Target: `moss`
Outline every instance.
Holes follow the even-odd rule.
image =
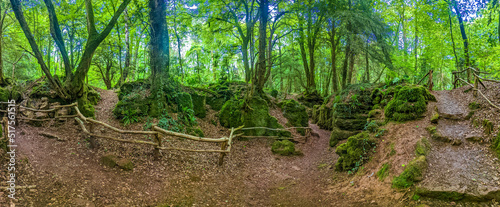
[[[378,109],[374,109],[372,110],[368,113],[368,117],[371,118],[372,118],[376,117],[380,115],[382,111]]]
[[[128,171],[133,170],[134,166],[134,165],[131,160],[127,159],[121,159],[116,162],[116,164],[117,166],[122,169]]]
[[[111,154],[108,154],[101,157],[101,161],[100,159],[101,164],[102,164],[111,168],[115,167],[117,165],[116,160],[117,162],[117,158],[116,156]]]
[[[415,153],[417,156],[422,156],[420,155],[426,156],[430,150],[431,146],[430,143],[427,138],[423,137],[425,138],[420,139],[416,144]]]
[[[431,134],[437,133],[436,132],[436,126],[433,126],[431,125],[427,127],[426,126],[426,130]]]
[[[385,133],[387,130],[385,129],[377,129],[377,133],[375,135],[376,139],[377,138],[383,137]]]
[[[412,200],[417,201],[421,198],[420,197],[418,194],[414,194],[412,197]]]
[[[85,92],[84,95],[81,97],[77,99],[78,107],[79,111],[86,117],[94,117],[95,115],[95,111],[94,107],[90,101],[88,100],[87,95]]]
[[[435,97],[430,94],[427,89],[421,86],[404,86],[399,90],[391,101],[387,105],[385,109],[385,115],[387,119],[394,121],[402,122],[406,121],[413,120],[420,118],[422,114],[426,111],[427,103],[429,101],[435,100]]]
[[[340,156],[336,164],[335,163],[336,170],[342,171],[356,171],[358,167],[362,165],[368,159],[368,155],[373,148],[377,145],[375,140],[371,138],[367,132],[363,132],[356,135],[349,137],[347,142],[340,145],[336,148],[336,153]]]
[[[178,110],[180,112],[184,112],[188,110],[193,110],[193,104],[192,99],[190,94],[183,92],[177,94],[176,100],[178,107],[177,111]]]
[[[202,118],[206,117],[206,111],[205,107],[206,103],[206,96],[195,92],[190,94],[191,96],[193,105],[194,115],[200,118]]]
[[[384,163],[381,168],[376,174],[380,181],[382,181],[387,177],[389,173],[390,165],[389,163]]]
[[[367,122],[366,119],[348,119],[336,118],[333,123],[337,127],[344,130],[363,130]]]
[[[278,91],[275,89],[273,89],[270,94],[272,97],[276,98],[278,95]]]
[[[439,117],[439,112],[438,114],[435,110],[433,113],[430,121],[432,122],[430,123],[438,123]]]
[[[465,195],[466,194],[453,191],[431,191],[424,188],[417,187],[415,191],[415,193],[418,193],[419,195],[428,197],[435,198],[442,200],[447,200],[456,201],[461,200],[465,198]]]
[[[194,134],[195,132],[196,136],[200,137],[204,137],[204,133],[202,129],[201,128],[198,128],[194,129]]]
[[[223,97],[215,96],[210,96],[212,97],[207,97],[207,104],[210,105],[212,110],[219,111],[221,110],[223,106],[226,101],[227,100]]]
[[[269,114],[269,110],[267,102],[263,99],[259,97],[253,97],[247,101],[248,109],[243,111],[243,122],[246,127],[264,127],[273,129],[284,128],[278,122],[276,118],[270,115]],[[285,130],[281,131],[264,129],[255,129],[251,130],[246,130],[244,134],[251,136],[279,136],[290,137],[291,133]]]
[[[283,141],[275,140],[272,145],[271,150],[273,153],[285,156],[295,155],[295,148],[294,143],[288,140],[281,140]]]
[[[391,143],[390,146],[390,153],[389,151],[388,156],[392,156],[396,154],[395,148],[395,144],[393,143]]]
[[[331,133],[329,144],[331,148],[337,145],[340,140],[343,140],[348,138],[357,134],[359,132],[353,131],[341,130],[338,128],[334,128]]]
[[[315,105],[319,105],[323,103],[323,97],[315,90],[316,91],[308,92],[310,91],[305,91],[305,92],[299,95],[298,99],[300,102],[308,107],[312,107]]]
[[[426,157],[424,156],[419,156],[413,160],[408,164],[403,172],[398,176],[394,178],[392,182],[392,186],[395,188],[406,188],[411,187],[414,183],[415,182],[421,181],[423,178],[423,174],[426,168],[427,168],[427,164]]]
[[[377,132],[379,127],[377,123],[375,122],[377,121],[370,121],[372,122],[368,122],[364,128],[364,130],[368,131],[369,132],[373,132],[371,133]]]
[[[219,113],[219,121],[222,127],[223,126],[229,128],[234,127],[238,127],[242,125],[243,125],[242,115],[243,101],[244,100],[239,100],[231,99],[225,103]]]
[[[296,101],[292,99],[290,99],[279,103],[279,105],[282,109],[284,117],[287,118],[288,122],[287,124],[291,126],[298,127],[308,127],[308,122],[309,118],[306,111],[306,108],[302,105]],[[305,130],[303,129],[297,129],[297,130],[301,135],[305,135]]]
[[[500,159],[500,128],[499,126],[498,134],[492,141],[492,147],[493,149],[497,154]]]
[[[484,119],[482,123],[483,129],[484,127],[484,132],[487,134],[491,134],[493,130],[493,123],[490,121],[486,119]]]
[[[470,110],[475,110],[481,108],[481,105],[479,103],[475,102],[470,102],[468,106]]]

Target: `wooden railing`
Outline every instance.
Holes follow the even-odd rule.
[[[433,70],[430,70],[417,84],[417,85],[421,85],[419,84],[428,76],[429,76],[428,83],[427,82],[428,88],[429,89],[427,90],[432,91],[434,83],[433,85]]]
[[[108,139],[109,140],[126,143],[149,145],[154,147],[153,152],[156,158],[161,157],[161,150],[174,150],[190,152],[213,152],[220,153],[218,164],[223,165],[223,160],[227,153],[231,152],[232,141],[237,137],[243,134],[234,134],[234,132],[244,127],[243,126],[236,128],[231,128],[231,132],[229,137],[215,138],[204,138],[175,132],[163,129],[155,125],[152,128],[153,131],[143,131],[125,130],[119,129],[108,124],[85,116],[79,111],[77,102],[72,104],[56,106],[50,109],[36,109],[23,106],[18,106],[18,108],[34,112],[54,113],[54,117],[40,119],[36,119],[25,117],[16,117],[20,120],[35,121],[45,121],[62,118],[74,118],[82,130],[87,136],[90,142],[91,147],[97,147],[96,138]],[[220,149],[204,149],[204,150],[169,147],[163,146],[163,142],[162,135],[192,140],[192,141],[216,143],[220,143],[221,147]],[[121,135],[128,134],[153,136],[153,141],[146,141],[142,140],[118,138],[111,136],[96,134],[94,131],[96,125],[101,126]],[[72,109],[77,113],[73,115],[58,116],[57,112],[63,108]],[[3,125],[5,125],[6,121],[2,121]]]
[[[460,71],[456,71],[452,72],[453,76],[453,81],[454,89],[458,87],[461,83],[463,83],[472,87],[474,97],[477,98],[477,94],[479,93],[491,106],[500,110],[500,107],[494,104],[485,96],[481,90],[479,90],[479,83],[484,89],[488,89],[487,88],[483,83],[483,81],[486,81],[500,83],[500,81],[481,77],[480,74],[488,74],[488,73],[480,71],[474,68],[470,67]],[[460,79],[460,74],[463,73],[469,69],[474,72],[473,73],[474,79],[474,84],[472,84],[465,80],[461,78]]]

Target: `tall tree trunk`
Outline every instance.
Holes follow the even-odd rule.
[[[456,70],[459,71],[459,65],[458,56],[457,56],[455,44],[453,34],[452,26],[451,13],[450,15],[451,11],[451,7],[450,9],[450,13],[448,14],[449,18],[450,32],[452,44],[454,56],[455,58],[455,62]]]
[[[370,77],[369,62],[369,55],[368,51],[369,47],[367,42],[366,50],[365,55],[366,53],[366,69],[365,73],[366,83],[370,83]]]
[[[131,63],[131,54],[130,35],[129,20],[128,13],[127,9],[125,9],[123,17],[124,17],[124,21],[125,39],[125,61],[123,69],[122,70],[121,57],[121,43],[120,46],[120,56],[119,54],[120,60],[120,66],[121,74],[120,78],[115,86],[115,87],[119,87],[124,83],[125,83],[130,71]],[[118,35],[120,34],[118,31]]]
[[[462,17],[456,1],[457,0],[452,0],[453,5],[456,12],[458,21],[459,21],[459,25],[464,46],[465,62],[465,63],[467,70],[467,80],[470,84],[472,77],[472,73],[470,67],[469,45],[468,39],[466,34]]]
[[[267,40],[266,42],[267,30],[268,12],[268,0],[260,0],[259,13],[259,43],[258,48],[259,52],[258,59],[258,64],[254,78],[255,87],[255,91],[259,95],[263,93],[263,88],[266,81],[266,72],[267,66],[266,48]]]
[[[351,50],[350,55],[349,69],[348,74],[347,81],[347,85],[348,85],[352,84],[352,80],[354,69],[355,55],[354,51]]]
[[[331,50],[331,64],[332,86],[332,92],[334,92],[334,93],[338,91],[338,79],[336,65],[336,51],[338,43],[340,38],[337,38],[337,40],[335,40],[336,30],[334,25],[334,21],[332,21],[332,27],[330,36]]]
[[[162,84],[168,79],[169,65],[169,38],[166,19],[166,0],[149,0],[149,7],[150,11],[149,14],[151,31],[150,32],[150,67],[152,72],[151,76],[153,85],[153,88],[158,88]]]

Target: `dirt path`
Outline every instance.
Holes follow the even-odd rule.
[[[331,176],[337,156],[328,145],[330,132],[319,129],[315,124],[310,124],[312,131],[320,135],[311,137],[304,143],[297,143],[296,148],[302,152],[302,156],[283,157],[271,153],[270,146],[273,140],[265,139],[255,139],[248,141],[235,141],[232,153],[227,156],[222,167],[216,165],[218,153],[190,153],[165,150],[163,159],[155,162],[152,157],[152,148],[148,147],[100,140],[98,149],[91,149],[85,138],[73,121],[44,123],[43,128],[21,123],[17,132],[20,158],[18,185],[36,185],[36,189],[20,190],[18,204],[22,206],[154,206],[158,205],[179,206],[207,205],[214,206],[331,206],[334,201],[327,191],[328,185],[332,183]],[[112,115],[113,108],[118,100],[114,91],[99,90],[102,99],[96,107],[96,119],[104,121],[118,128],[141,129],[143,122],[125,128]],[[132,159],[135,166],[134,171],[125,171],[100,165],[99,158],[109,152],[122,157]],[[214,116],[198,120],[211,137],[228,136],[228,130],[209,124]],[[67,140],[63,142],[45,138],[38,133],[42,131],[49,132]],[[210,143],[196,144],[186,141],[182,143],[194,147],[215,147]],[[0,206],[4,206],[8,200],[0,200]],[[100,133],[104,129],[96,129]]]
[[[500,199],[500,163],[494,153],[489,149],[488,145],[474,142],[474,139],[478,140],[482,140],[485,135],[479,130],[471,126],[470,120],[464,120],[465,115],[468,113],[466,102],[456,96],[455,91],[441,91],[436,93],[437,105],[440,115],[446,119],[440,119],[437,127],[437,131],[454,142],[460,144],[458,146],[434,140],[430,140],[433,147],[427,158],[429,165],[427,172],[424,179],[417,187],[421,191],[428,196],[456,199],[483,200]]]

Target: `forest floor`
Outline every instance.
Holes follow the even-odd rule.
[[[422,137],[430,137],[425,128],[430,125],[430,116],[434,107],[443,107],[459,99],[462,107],[470,102],[471,93],[464,93],[464,87],[450,92],[435,92],[438,102],[430,102],[425,118],[404,123],[390,123],[383,127],[389,132],[383,137],[371,159],[361,170],[353,175],[334,171],[334,165],[338,157],[329,145],[330,132],[310,123],[314,135],[299,142],[296,147],[303,155],[287,157],[272,154],[270,148],[273,140],[260,138],[234,142],[232,152],[225,158],[223,166],[216,165],[219,153],[199,153],[164,151],[161,160],[153,160],[152,147],[118,143],[101,139],[97,148],[92,149],[77,125],[73,121],[44,123],[42,128],[20,123],[16,131],[18,150],[16,168],[16,184],[20,186],[33,185],[37,187],[17,190],[17,206],[208,206],[415,206],[420,204],[432,206],[495,206],[495,201],[479,203],[442,201],[424,198],[412,201],[410,191],[391,189],[391,178],[402,173],[404,165],[414,158],[415,143]],[[461,146],[440,146],[433,141],[433,150],[428,159],[430,165],[428,175],[420,185],[445,186],[456,179],[461,187],[481,182],[494,183],[482,179],[499,178],[498,169],[486,169],[480,165],[497,166],[498,161],[484,145],[464,142]],[[118,99],[114,91],[100,89],[102,99],[96,106],[96,119],[122,129],[139,130],[143,128],[144,123],[136,123],[124,128],[112,115],[112,110]],[[452,137],[464,139],[466,130],[482,129],[467,125],[466,121],[442,119],[438,126],[438,131],[454,133]],[[229,129],[211,124],[216,118],[216,112],[210,109],[206,118],[196,119],[207,137],[229,136]],[[100,163],[100,157],[110,153],[133,160],[135,167],[132,171],[106,167]],[[195,143],[185,140],[174,144],[202,149],[220,147],[210,143]],[[390,176],[381,182],[375,174],[385,162],[390,164]],[[477,111],[475,117],[489,117],[495,123],[500,123],[499,119],[492,116],[489,107],[483,103],[484,110]],[[287,122],[278,108],[269,110],[283,124]],[[0,191],[0,205],[5,206],[11,202],[4,193]],[[42,136],[40,132],[47,132],[58,136],[62,140],[50,139]],[[8,179],[4,169],[0,175],[1,179]],[[460,154],[458,150],[474,150],[473,152]],[[497,86],[491,86],[489,91],[499,90]],[[96,129],[101,133],[109,133],[104,129]],[[492,92],[487,96],[498,96]],[[6,168],[6,162],[2,161],[2,166]]]

